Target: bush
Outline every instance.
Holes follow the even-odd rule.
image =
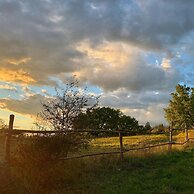
[[[12,160],[13,171],[13,175],[15,178],[17,187],[25,192],[23,193],[50,193],[51,190],[59,188],[61,184],[63,185],[66,181],[74,179],[69,177],[71,173],[69,172],[64,164],[64,161],[59,160],[60,157],[67,157],[68,152],[73,152],[84,146],[87,146],[88,140],[85,134],[69,133],[64,135],[60,134],[56,135],[44,135],[24,136],[22,135],[17,138],[17,143]]]
[[[71,133],[65,134],[45,135],[23,136],[18,137],[18,142],[16,148],[15,157],[17,158],[21,161],[26,161],[28,160],[33,161],[37,161],[41,163],[43,162],[43,163],[48,161],[55,160],[61,157],[67,157],[68,152],[73,152],[78,150],[79,149],[84,146],[87,146],[89,141],[86,135],[85,134],[81,134],[75,133]]]

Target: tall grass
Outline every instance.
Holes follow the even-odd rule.
[[[177,151],[170,154],[166,153],[158,154],[143,154],[136,156],[131,156],[125,157],[123,162],[120,161],[117,156],[106,157],[100,156],[101,157],[88,158],[70,161],[56,161],[47,165],[37,166],[30,162],[27,166],[13,166],[11,169],[11,173],[12,177],[11,184],[6,183],[7,185],[7,193],[29,194],[30,193],[37,194],[41,193],[42,194],[80,193],[113,194],[126,194],[130,193],[137,194],[141,193],[144,194],[172,194],[170,193],[192,194],[194,190],[194,186],[193,182],[194,178],[194,150],[187,149],[187,150],[179,152]],[[0,189],[0,193],[6,192],[4,187],[4,191]]]
[[[0,193],[17,194],[40,194],[83,193],[110,194],[129,193],[162,194],[181,193],[185,194],[194,192],[194,186],[193,182],[194,178],[194,149],[186,148],[181,151],[174,151],[171,153],[166,152],[167,146],[164,148],[157,148],[131,152],[125,154],[124,161],[121,162],[118,155],[112,156],[102,156],[87,158],[65,161],[60,161],[49,157],[45,160],[44,156],[47,155],[46,150],[36,149],[36,151],[32,145],[33,150],[29,147],[21,152],[16,152],[18,155],[12,158],[12,165],[9,169],[8,166],[0,165]],[[142,146],[145,144],[154,144],[165,140],[166,136],[160,135],[154,135],[152,136],[142,136],[124,137],[124,145],[127,147]],[[117,149],[119,140],[115,137],[111,138],[99,138],[92,141],[87,151],[97,151],[96,148],[101,149]],[[180,139],[180,135],[176,137]]]

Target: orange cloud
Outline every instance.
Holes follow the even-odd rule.
[[[94,48],[86,41],[87,42],[81,42],[79,46],[77,46],[77,50],[78,50],[87,54],[90,59],[101,60],[108,63],[114,64],[114,66],[115,66],[127,63],[129,61],[129,57],[131,53],[131,47],[121,43],[117,43],[111,42],[113,43],[108,42],[104,42],[104,43]]]
[[[34,83],[35,81],[29,74],[21,69],[20,69],[16,71],[4,68],[0,68],[0,79],[1,81],[16,82],[27,84]]]

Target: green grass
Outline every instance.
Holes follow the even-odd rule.
[[[0,165],[0,194],[26,194],[30,193],[37,194],[41,193],[42,194],[80,194],[132,194],[171,194],[175,193],[180,194],[194,194],[194,148],[193,150],[194,144],[190,144],[191,147],[185,147],[180,151],[173,151],[172,153],[164,152],[163,148],[155,150],[143,150],[129,154],[125,154],[123,163],[119,159],[119,155],[111,156],[102,156],[65,161],[57,162],[39,163],[36,164],[30,160],[14,161],[9,173],[7,172],[8,168],[6,166]],[[145,135],[143,136],[138,136],[124,137],[124,143],[125,147],[138,147],[149,144],[154,144],[162,141],[166,141],[166,135]],[[107,150],[112,149],[118,149],[119,144],[118,137],[113,137],[111,138],[98,138],[92,141],[86,152]],[[175,137],[179,141],[184,141],[184,134],[180,134]],[[191,131],[190,138],[194,135]]]
[[[68,189],[72,192],[72,193],[78,191],[81,193],[118,194],[130,194],[128,193],[137,194],[171,194],[175,193],[186,194],[190,194],[194,193],[194,150],[188,150],[186,151],[178,152],[174,152],[170,154],[160,154],[154,155],[147,157],[127,157],[122,163],[115,159],[111,158],[107,158],[99,162],[94,160],[93,168],[88,170],[83,167],[83,172],[82,176],[78,182]]]
[[[0,180],[1,184],[0,188],[0,193],[6,193],[11,194],[20,193],[28,194],[26,193],[57,194],[65,193],[70,194],[94,194],[144,194],[171,194],[175,193],[180,194],[194,194],[194,149],[187,148],[183,151],[177,151],[170,153],[154,154],[125,157],[123,162],[120,161],[118,156],[88,158],[70,161],[65,161],[48,164],[42,164],[41,166],[35,167],[33,163],[29,163],[25,167],[25,163],[21,166],[12,167],[11,171],[12,177],[11,183],[5,178],[6,174],[2,174],[5,168],[0,169]],[[1,189],[1,187],[6,185],[8,186]]]

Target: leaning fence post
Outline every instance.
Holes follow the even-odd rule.
[[[122,162],[123,158],[123,137],[121,132],[119,133],[120,147],[120,159]]]
[[[169,124],[169,144],[168,151],[171,151],[172,149],[172,133],[173,123],[172,121],[171,127]]]
[[[14,115],[10,115],[9,122],[9,127],[6,133],[5,144],[5,161],[8,162],[10,161],[10,148],[11,138],[13,127],[14,119]]]

